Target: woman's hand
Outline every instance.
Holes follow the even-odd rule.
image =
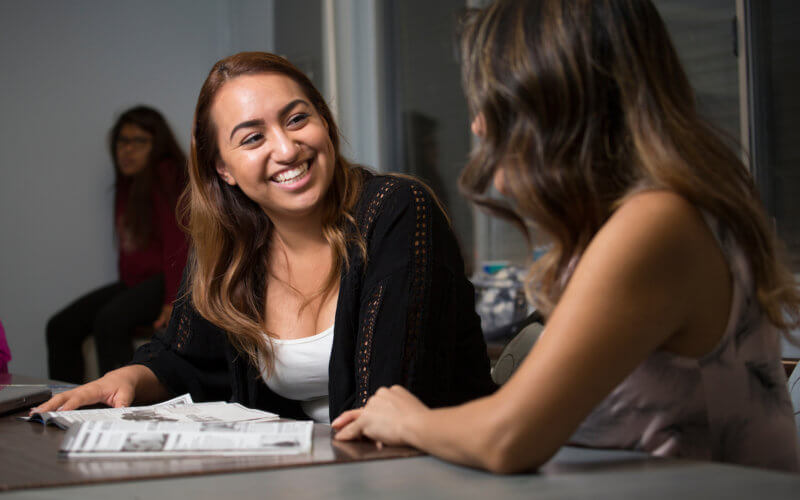
[[[31,413],[37,412],[73,410],[85,406],[101,403],[115,408],[128,406],[134,401],[137,386],[143,374],[140,370],[150,370],[142,366],[132,365],[109,372],[101,378],[65,392],[55,395],[49,400],[35,408],[31,409]]]
[[[173,309],[173,304],[165,304],[162,309],[159,315],[152,325],[154,329],[159,329],[167,325],[171,316]]]
[[[332,427],[338,431],[334,439],[341,440],[350,440],[366,437],[387,445],[400,445],[413,444],[410,429],[410,424],[430,410],[418,399],[403,387],[396,385],[389,388],[380,388],[368,401],[364,408],[349,411],[345,412],[332,422]]]

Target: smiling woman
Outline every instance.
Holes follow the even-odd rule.
[[[324,195],[329,188],[333,177],[334,151],[328,132],[327,123],[305,98],[301,89],[293,80],[278,74],[242,75],[221,88],[212,109],[212,117],[217,126],[217,140],[220,146],[218,172],[229,185],[238,186],[248,197],[259,205],[274,223],[286,218],[314,217],[318,219]]]
[[[347,162],[339,152],[339,133],[327,104],[308,78],[283,58],[267,53],[241,53],[217,62],[201,90],[196,109],[189,171],[188,224],[194,247],[169,327],[137,352],[133,363],[89,384],[55,397],[39,409],[68,409],[100,401],[115,406],[165,399],[169,394],[191,392],[195,400],[230,400],[290,417],[327,422],[349,409],[361,407],[379,386],[401,384],[431,406],[460,403],[493,391],[486,350],[474,306],[474,291],[466,278],[456,239],[433,194],[422,184],[410,178],[374,175]]]

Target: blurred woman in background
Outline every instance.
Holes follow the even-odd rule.
[[[114,225],[118,249],[119,280],[84,295],[51,318],[46,328],[49,374],[50,378],[75,383],[84,382],[83,340],[90,335],[94,337],[100,375],[130,362],[133,353],[132,334],[134,328],[145,325],[159,328],[165,326],[170,316],[187,254],[187,241],[176,220],[177,200],[186,182],[185,157],[162,114],[150,107],[138,106],[125,111],[117,120],[110,132],[110,149],[115,172]]]

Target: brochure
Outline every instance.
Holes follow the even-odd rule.
[[[98,421],[188,423],[227,423],[249,421],[265,421],[280,418],[276,414],[248,408],[236,403],[216,402],[194,403],[189,394],[185,394],[164,402],[148,406],[75,410],[71,411],[59,411],[35,413],[28,417],[20,417],[25,420],[55,425],[66,430],[75,424]]]

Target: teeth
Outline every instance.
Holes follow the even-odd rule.
[[[272,177],[272,180],[279,183],[285,183],[290,182],[304,175],[308,171],[309,165],[308,161],[295,168],[290,169],[282,172]]]

